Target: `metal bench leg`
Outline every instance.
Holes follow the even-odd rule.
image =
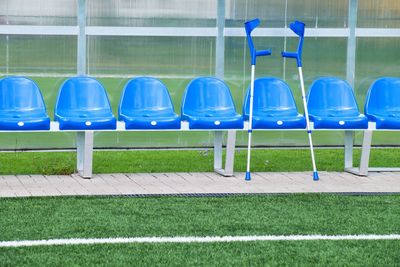
[[[216,131],[214,139],[214,170],[215,172],[224,176],[233,176],[234,155],[235,149],[236,134],[236,130],[229,130],[228,133],[226,150],[225,169],[222,168],[223,150],[222,142],[223,138],[223,131]]]
[[[84,178],[91,178],[92,176],[93,149],[93,140],[94,132],[92,131],[86,131],[84,132],[77,132],[77,168],[78,174]]]
[[[353,168],[353,152],[354,136],[354,132],[352,131],[345,131],[345,141],[344,145],[345,145],[344,164],[345,169],[349,168]]]
[[[223,153],[222,149],[223,141],[223,132],[221,131],[215,131],[214,134],[214,170],[218,170],[222,169],[222,159]]]
[[[351,156],[350,153],[350,133],[346,132],[345,147],[345,171],[354,174],[361,176],[368,176],[369,166],[369,160],[372,138],[372,131],[370,130],[365,130],[364,132],[361,155],[360,164],[359,168],[357,168],[353,167],[353,160],[352,145],[351,148]],[[353,142],[351,138],[351,145],[352,143]]]
[[[233,176],[234,162],[235,151],[236,135],[236,130],[229,130],[228,133],[226,151],[225,171],[225,176]]]
[[[359,175],[366,176],[368,176],[369,162],[370,154],[372,139],[372,134],[373,134],[371,130],[368,130],[364,131],[364,132],[362,148],[360,163]]]

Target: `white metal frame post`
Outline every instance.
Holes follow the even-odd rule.
[[[80,175],[84,178],[91,178],[92,176],[93,155],[94,131],[81,131],[76,133],[77,155],[77,170]],[[86,0],[77,0],[77,18],[78,22],[79,32],[77,39],[77,75],[86,75],[86,57],[87,53],[86,36]]]
[[[214,171],[224,176],[233,176],[233,171],[234,151],[232,153],[232,146],[234,150],[236,138],[236,130],[229,130],[227,140],[227,148],[226,155],[225,170],[222,165],[223,157],[223,131],[214,131]],[[225,38],[225,0],[218,0],[217,5],[217,25],[216,48],[216,65],[215,69],[216,77],[224,80]]]
[[[355,88],[355,72],[356,50],[356,30],[357,22],[358,4],[358,0],[349,0],[348,11],[348,22],[349,34],[347,44],[347,49],[346,72],[346,79],[353,89]],[[345,150],[344,165],[345,169],[353,167],[353,155],[354,135],[354,131],[345,131],[345,140],[344,144]]]
[[[76,139],[77,145],[77,168],[78,174],[84,178],[91,178],[92,176],[93,148],[93,138],[94,136],[93,131],[80,131],[78,132],[77,133]]]

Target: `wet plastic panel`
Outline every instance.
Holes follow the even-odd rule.
[[[215,38],[209,37],[145,37],[141,36],[125,37],[109,37],[91,36],[88,39],[88,73],[92,75],[137,76],[150,76],[168,78],[187,78],[191,79],[197,76],[215,75]]]
[[[176,1],[154,0],[115,0],[109,1],[87,0],[88,20],[88,26],[118,26],[141,27],[215,27],[216,19],[217,1],[211,0],[194,0]]]
[[[30,73],[46,77],[50,77],[58,75],[63,75],[67,74],[72,75],[76,74],[76,64],[77,52],[76,48],[77,36],[51,36],[21,35],[9,35],[6,53],[6,57],[8,61],[8,73],[15,74],[23,74]]]
[[[400,1],[386,0],[381,0],[377,1],[373,0],[362,0],[358,2],[358,10],[357,27],[366,28],[399,28],[400,22]]]
[[[58,25],[67,26],[72,26],[77,24],[77,19],[76,15],[77,11],[76,4],[77,1],[65,0],[12,0],[2,0],[0,3],[0,24],[9,25],[49,25],[54,26]]]

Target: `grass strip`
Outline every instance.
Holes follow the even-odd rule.
[[[213,172],[213,150],[173,150],[155,151],[94,151],[93,173],[127,173],[150,172]],[[16,152],[14,153],[0,153],[0,161],[2,165],[0,174],[22,174],[67,175],[75,172],[76,152]],[[252,151],[252,170],[260,172],[267,171],[308,171],[312,170],[309,150],[305,149],[261,149]],[[319,171],[343,171],[344,149],[316,149],[316,158]],[[400,149],[376,149],[371,153],[370,166],[384,166],[393,167],[398,166],[398,158],[400,158]],[[235,156],[235,171],[245,171],[246,157],[248,153],[244,150],[238,150]],[[360,150],[356,149],[354,153],[354,162],[358,163],[360,156]]]

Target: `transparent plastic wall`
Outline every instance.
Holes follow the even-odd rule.
[[[283,28],[288,26],[292,21],[297,20],[303,21],[307,28],[347,28],[348,14],[348,0],[332,1],[306,0],[268,1],[268,4],[261,0],[254,1],[242,0],[227,1],[226,27],[243,27],[243,22],[249,19],[257,17],[262,21],[260,27],[271,28]],[[305,39],[303,51],[303,69],[306,88],[317,78],[323,76],[335,76],[346,79],[346,71],[347,37],[310,37]],[[290,86],[294,94],[299,111],[303,110],[296,63],[291,60],[283,60],[280,55],[282,50],[296,50],[298,38],[274,37],[254,37],[255,45],[260,49],[268,48],[272,49],[272,56],[261,58],[257,61],[256,72],[256,77],[274,76],[285,80]],[[248,50],[245,37],[227,37],[225,49],[225,78],[229,83],[232,91],[238,96],[240,107],[247,88],[250,83],[250,67]],[[280,132],[254,132],[254,145],[289,146],[307,145],[307,135],[302,132]],[[314,133],[317,145],[342,145],[343,133],[337,132]],[[239,133],[237,142],[244,145],[247,139],[246,133]]]
[[[26,75],[38,83],[44,97],[49,115],[53,118],[53,109],[59,87],[67,76],[76,75],[77,41],[77,36],[57,34],[53,35],[19,34],[1,34],[0,39],[0,76],[13,75]],[[77,10],[76,1],[68,0],[1,0],[0,5],[0,27],[9,25],[14,26],[77,26]],[[75,143],[73,134],[65,133],[0,133],[0,149],[51,148],[73,147]]]
[[[357,37],[356,71],[355,90],[362,111],[367,91],[375,79],[382,77],[400,77],[400,41],[399,37]],[[358,11],[357,27],[362,28],[382,28],[388,30],[398,30],[400,27],[400,1],[387,0],[381,1],[367,0],[359,1]],[[373,144],[378,145],[400,145],[400,141],[398,133],[394,132],[375,132],[373,139]]]
[[[72,26],[77,24],[77,16],[76,18],[77,10],[76,1],[72,0],[2,0],[0,3],[0,24],[15,25],[49,25]]]
[[[107,89],[111,98],[111,103],[116,114],[118,104],[123,87],[129,78],[140,76],[153,76],[162,80],[168,87],[177,113],[180,113],[181,99],[186,86],[195,76],[215,76],[215,37],[173,36],[173,31],[171,36],[91,36],[87,37],[88,49],[87,71],[90,75],[110,77],[101,80],[111,85]],[[176,27],[177,32],[181,26],[195,28],[216,26],[217,2],[213,0],[167,1],[159,0],[105,1],[87,0],[87,26],[125,27]],[[210,146],[213,141],[213,132],[194,132],[190,133],[176,132],[132,132],[130,133],[99,133],[96,137],[96,145],[100,147],[151,147]]]
[[[86,37],[87,45],[86,70],[89,75],[97,77],[106,87],[115,116],[123,87],[128,79],[142,75],[157,77],[165,83],[170,91],[176,112],[180,114],[180,106],[183,93],[190,80],[199,76],[214,76],[216,71],[216,36],[210,32],[216,33],[218,0],[112,0],[106,1],[86,0],[86,24],[92,31],[97,30],[96,34],[88,33]],[[348,0],[327,1],[313,0],[225,0],[225,28],[240,29],[241,34],[226,34],[225,39],[224,78],[230,87],[238,112],[242,113],[242,101],[249,83],[250,73],[249,56],[243,28],[244,21],[256,17],[261,18],[261,28],[285,28],[294,20],[300,20],[306,23],[306,27],[323,31],[328,28],[339,30],[348,28]],[[36,81],[41,89],[47,106],[49,115],[53,118],[53,111],[58,89],[67,77],[77,74],[77,34],[59,34],[54,35],[26,34],[0,34],[0,75],[27,75]],[[2,0],[0,4],[0,26],[64,26],[77,29],[77,0]],[[361,111],[367,88],[379,76],[399,76],[399,37],[358,37],[357,42],[355,91]],[[306,37],[304,45],[303,66],[306,88],[317,78],[323,76],[336,76],[346,80],[347,36],[339,37]],[[187,132],[95,133],[95,147],[186,147],[213,146],[213,132]],[[291,60],[282,60],[279,53],[285,49],[294,50],[297,45],[297,38],[283,37],[255,37],[256,48],[271,48],[274,55],[258,60],[256,77],[274,76],[285,80],[293,90],[300,113],[302,109],[296,64]],[[372,0],[358,0],[357,28],[400,28],[400,2],[391,0],[376,1]],[[59,148],[75,146],[75,135],[71,133],[19,133],[13,135],[0,133],[0,148]],[[306,133],[300,131],[288,132],[255,132],[254,145],[290,146],[307,145]],[[317,145],[343,145],[343,132],[315,132],[314,137]],[[115,35],[112,27],[129,31],[153,29],[169,34],[129,34]],[[378,138],[374,138],[375,144],[399,144],[398,138],[385,133]],[[246,132],[238,132],[238,145],[245,145],[247,140]],[[192,29],[193,35],[182,36],[181,31],[186,28]],[[356,140],[360,144],[360,132]]]
[[[0,51],[2,51],[0,56],[1,64],[1,72],[5,74],[23,73],[40,75],[44,76],[48,75],[71,74],[76,73],[76,36],[50,35],[10,35],[1,35]],[[54,0],[50,1],[42,0],[2,0],[0,3],[0,25],[27,26],[75,26],[77,23],[76,11],[77,13],[76,1],[66,0]]]

